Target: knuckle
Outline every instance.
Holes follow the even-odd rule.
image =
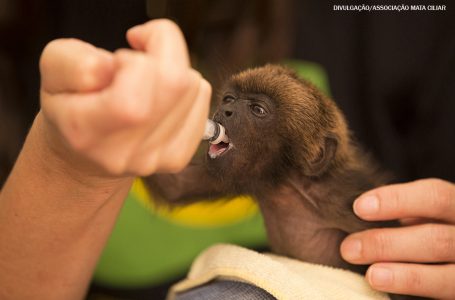
[[[161,78],[162,88],[172,94],[176,97],[185,94],[192,86],[193,81],[190,75],[187,71],[181,70],[170,71],[165,71],[161,72],[160,76]]]
[[[94,88],[97,86],[98,82],[97,74],[98,74],[101,67],[101,62],[97,56],[93,55],[86,55],[83,60],[82,60],[76,65],[73,76],[77,77],[79,82],[81,86],[87,89]]]
[[[445,215],[449,211],[453,210],[454,205],[455,201],[454,192],[452,186],[447,182],[443,180],[439,179],[430,179],[427,181],[428,187],[429,199],[430,203],[430,207],[436,209],[438,215]]]
[[[148,112],[147,110],[143,109],[142,109],[136,105],[129,105],[121,112],[120,119],[123,123],[131,125],[140,125],[146,123],[149,117]]]
[[[370,245],[371,251],[367,252],[373,254],[375,259],[383,259],[387,258],[388,254],[388,250],[390,249],[390,239],[387,237],[389,236],[382,231],[384,230],[372,230],[367,241]]]
[[[169,19],[158,19],[149,22],[150,26],[152,26],[154,30],[157,30],[165,32],[173,32],[177,31],[180,32],[180,30],[176,23]]]
[[[376,195],[380,202],[379,209],[385,209],[381,206],[386,206],[387,208],[386,210],[392,211],[398,214],[402,214],[404,212],[405,208],[405,204],[401,196],[399,190],[395,187],[397,186],[385,186],[376,190]]]
[[[120,63],[124,63],[125,61],[129,61],[131,57],[132,52],[130,51],[132,50],[127,49],[119,48],[121,49],[116,49],[114,52],[114,56],[117,60]]]
[[[77,71],[82,74],[87,73],[91,74],[92,72],[96,70],[99,65],[99,61],[95,55],[86,55],[85,58],[78,63],[78,67]]]
[[[54,40],[48,43],[47,43],[42,52],[39,62],[39,64],[41,71],[48,69],[49,66],[51,61],[50,60],[51,56],[50,54],[54,48],[57,43],[58,45],[58,40]]]
[[[142,84],[138,83],[132,88],[119,88],[113,98],[108,102],[108,106],[114,118],[123,124],[128,125],[139,125],[144,123],[151,117],[153,102],[153,93],[151,88]],[[135,64],[135,70],[141,74],[141,78],[153,78],[154,65],[151,65],[150,61],[146,59],[144,55],[133,55],[127,52],[123,52],[130,60],[129,64]]]
[[[407,268],[404,272],[404,278],[402,283],[405,290],[414,290],[422,287],[422,279],[421,274],[416,270]]]
[[[451,280],[449,281],[444,281],[443,284],[442,290],[446,291],[446,297],[440,299],[454,299],[455,297],[455,286]],[[450,278],[454,278],[455,274],[455,265],[452,265],[448,271],[448,277]]]
[[[119,98],[111,102],[110,109],[114,119],[120,123],[127,126],[137,126],[145,123],[150,117],[149,110],[141,106],[139,102],[139,97],[141,96],[134,93],[127,95],[119,96]]]
[[[427,178],[429,179],[424,179],[421,181],[426,181],[427,183],[432,184],[436,186],[447,186],[449,183],[446,181],[442,179],[438,178]]]
[[[147,63],[147,59],[146,56],[142,53],[133,50],[127,49],[125,49],[121,48],[123,49],[118,49],[114,51],[114,56],[118,64],[119,68],[129,67],[130,68],[134,68],[143,67],[145,66],[143,65]]]
[[[47,43],[43,49],[43,54],[48,54],[46,53],[52,52],[58,48],[64,43],[70,41],[70,42],[74,40],[70,38],[69,39],[61,38],[58,39],[55,39]]]
[[[428,228],[429,243],[428,244],[430,248],[430,252],[432,256],[436,261],[441,262],[449,261],[454,258],[455,248],[455,242],[454,237],[451,231],[446,227],[448,226],[434,224],[430,224]]]
[[[44,47],[40,57],[39,64],[40,69],[43,74],[47,74],[47,71],[52,71],[54,64],[55,60],[55,56],[60,50],[64,43],[70,42],[73,40],[71,39],[67,39],[59,38],[61,39],[56,39],[51,41]]]

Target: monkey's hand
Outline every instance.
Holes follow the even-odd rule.
[[[341,247],[343,258],[354,264],[372,264],[368,270],[366,276],[369,283],[376,289],[392,293],[412,295],[443,299],[455,299],[455,286],[453,282],[455,275],[455,184],[437,179],[426,179],[403,184],[398,184],[381,187],[370,191],[358,198],[354,204],[354,210],[359,217],[369,221],[400,219],[406,227],[394,228],[372,229],[350,235],[344,241]]]
[[[144,182],[154,196],[156,200],[165,202],[169,204],[179,205],[183,205],[202,200],[208,201],[222,197],[228,198],[238,195],[234,193],[228,193],[221,182],[209,174],[204,164],[200,163],[192,163],[179,173],[173,174],[156,174],[143,178]]]
[[[51,151],[82,175],[111,176],[147,175],[157,171],[174,172],[181,170],[190,160],[200,141],[208,114],[211,86],[190,65],[186,45],[182,34],[175,24],[166,20],[155,20],[133,28],[127,32],[127,39],[133,50],[122,49],[112,53],[74,39],[61,39],[50,42],[44,50],[40,61],[41,81],[41,110],[34,126],[40,126]]]

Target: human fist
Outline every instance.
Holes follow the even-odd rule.
[[[352,234],[345,239],[341,246],[341,252],[344,259],[353,264],[372,264],[367,272],[366,277],[372,287],[379,290],[392,293],[413,295],[443,299],[455,299],[455,184],[437,179],[426,179],[408,183],[385,186],[367,192],[358,198],[354,203],[354,212],[364,220],[373,221],[399,219],[407,226],[396,228],[373,229]]]
[[[51,147],[65,160],[78,162],[76,167],[82,168],[82,172],[95,172],[100,174],[117,176],[138,175],[144,176],[158,171],[165,172],[176,172],[183,168],[190,160],[200,142],[208,113],[211,90],[209,83],[197,72],[191,68],[186,45],[182,33],[174,23],[165,19],[151,21],[143,25],[134,27],[127,32],[127,39],[133,50],[122,49],[112,53],[75,39],[61,39],[50,42],[43,51],[40,62],[41,80],[41,112],[38,117],[46,130]]]

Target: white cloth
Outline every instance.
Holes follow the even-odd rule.
[[[214,279],[226,279],[246,282],[264,289],[279,300],[312,299],[350,299],[366,300],[377,299],[389,299],[387,294],[378,292],[371,289],[363,276],[349,271],[321,265],[312,264],[272,254],[263,254],[234,245],[220,244],[208,248],[196,258],[186,279],[178,283],[171,288],[167,300],[173,300],[176,293],[184,291],[206,283]]]

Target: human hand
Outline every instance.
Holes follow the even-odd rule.
[[[175,24],[167,20],[156,20],[134,27],[127,32],[127,39],[133,50],[122,49],[112,53],[75,39],[61,39],[50,42],[43,51],[40,62],[41,80],[41,111],[37,118],[37,122],[43,129],[51,148],[63,161],[68,161],[73,168],[78,168],[79,172],[107,176],[147,175],[157,171],[170,172],[179,171],[188,163],[200,142],[208,115],[211,87],[190,65],[187,48],[182,33]]]
[[[353,264],[372,264],[365,275],[372,288],[390,293],[422,296],[443,299],[455,299],[455,185],[449,182],[437,179],[425,179],[408,183],[385,186],[367,192],[359,197],[354,203],[354,212],[363,219],[370,221],[400,219],[406,227],[394,228],[373,229],[352,234],[345,239],[341,246],[341,252],[344,259]]]

